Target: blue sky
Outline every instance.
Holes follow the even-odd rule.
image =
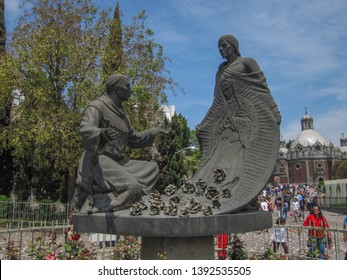
[[[155,31],[155,40],[164,47],[164,54],[172,60],[166,66],[171,73],[171,77],[185,90],[185,94],[178,91],[178,96],[169,95],[169,105],[176,105],[176,112],[184,115],[192,129],[202,120],[212,102],[215,74],[218,66],[222,61],[217,48],[217,41],[223,34],[234,34],[238,39],[242,56],[255,58],[266,76],[269,87],[282,115],[281,133],[285,140],[295,139],[301,130],[300,118],[304,115],[306,106],[309,114],[313,117],[315,129],[336,146],[340,146],[339,140],[343,132],[347,136],[346,114],[347,110],[347,15],[347,0],[314,0],[308,1],[294,0],[168,0],[118,0],[123,14],[122,22],[129,25],[131,17],[145,9],[147,16],[146,25]],[[18,3],[22,0],[5,0],[5,18],[8,31],[13,29],[21,13]],[[96,4],[103,8],[114,8],[117,1],[95,0]]]

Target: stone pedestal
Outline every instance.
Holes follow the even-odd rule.
[[[180,260],[184,259],[189,260],[199,260],[214,259],[214,236],[198,236],[194,237],[141,237],[141,259],[146,260],[150,260],[159,259],[158,253],[164,253],[166,259],[175,260]]]
[[[77,232],[114,234],[123,235],[142,236],[142,242],[141,255],[142,259],[158,259],[158,253],[165,253],[168,259],[214,259],[214,235],[226,233],[240,233],[271,228],[273,224],[271,212],[253,211],[230,214],[206,216],[174,217],[161,215],[155,216],[131,216],[127,213],[98,213],[90,215],[82,214],[73,214],[73,221],[74,228]]]

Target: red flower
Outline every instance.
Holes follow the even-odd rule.
[[[76,241],[80,239],[80,234],[73,232],[75,233],[73,233],[69,236],[69,240],[72,241]]]
[[[68,233],[68,239],[71,241],[78,241],[80,238],[80,234],[79,234],[72,229],[74,228],[71,228]]]
[[[56,260],[56,255],[54,253],[50,253],[46,255],[45,260]]]

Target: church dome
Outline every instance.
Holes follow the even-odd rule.
[[[305,115],[302,117],[301,122],[301,126],[302,130],[300,134],[297,137],[292,144],[293,147],[295,147],[300,144],[300,145],[305,147],[312,146],[318,142],[319,143],[324,146],[329,146],[330,144],[320,133],[314,130],[314,122],[312,117],[307,114],[307,108],[305,108]]]
[[[314,145],[314,144],[318,142],[322,145],[329,146],[330,144],[321,134],[313,129],[304,129],[306,130],[302,130],[301,132],[294,141],[292,145],[294,147],[298,145],[299,144],[305,147]]]

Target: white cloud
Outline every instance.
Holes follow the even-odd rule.
[[[334,144],[339,144],[339,140],[343,132],[346,136],[347,128],[345,124],[347,108],[347,106],[343,106],[342,108],[338,108],[328,111],[322,110],[320,115],[317,116],[315,122],[315,128],[319,131],[325,136],[327,140],[332,140]]]

